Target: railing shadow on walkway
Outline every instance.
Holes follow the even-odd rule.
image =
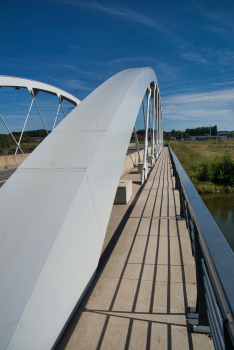
[[[177,220],[180,204],[179,194],[175,187],[168,151],[166,147],[151,171],[148,180],[143,187],[139,187],[137,194],[120,222],[111,239],[102,254],[94,281],[72,318],[56,347],[55,350],[76,349],[148,349],[152,348],[163,349],[199,349],[201,345],[205,345],[207,349],[213,349],[212,342],[205,334],[200,338],[195,338],[189,331],[189,324],[187,320],[187,305],[196,299],[195,269],[192,261],[192,276],[188,277],[187,268],[187,259],[192,260],[188,234],[184,221]],[[191,256],[187,257],[189,248]]]

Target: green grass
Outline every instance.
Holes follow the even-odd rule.
[[[177,156],[184,169],[196,188],[198,192],[202,193],[219,192],[234,192],[234,150],[229,148],[234,148],[234,141],[195,141],[194,142],[190,141],[183,142],[175,141],[170,142],[170,145]]]

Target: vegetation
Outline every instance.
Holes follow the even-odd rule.
[[[200,193],[217,192],[234,192],[234,143],[233,139],[228,141],[218,141],[196,142],[198,141],[179,142],[171,141],[170,145],[196,188]]]
[[[201,127],[189,129],[188,127],[185,131],[189,136],[205,136],[210,135],[210,130],[211,132],[211,136],[217,136],[218,134],[218,132],[217,125],[216,125],[212,127]]]
[[[137,134],[140,135],[145,135],[145,129],[141,129],[137,131]],[[147,130],[150,131],[150,129]],[[133,134],[134,134],[134,133],[133,132]]]
[[[33,150],[47,135],[46,131],[43,129],[39,130],[26,131],[24,132],[20,144],[22,148],[27,147],[27,153]],[[0,134],[0,146],[1,154],[14,154],[14,151],[16,147],[16,145],[10,134]],[[21,132],[12,132],[12,133],[18,143],[21,133]],[[40,140],[36,140],[36,138],[40,138]]]
[[[38,130],[34,130],[28,131],[24,131],[24,134],[22,135],[26,135],[30,137],[46,137],[47,135],[47,133],[45,129],[42,129]],[[21,132],[13,132],[11,133],[15,136],[16,135],[20,136]]]
[[[177,131],[174,129],[169,132],[164,131],[164,139],[170,140],[174,139],[179,140],[183,140],[190,139],[190,136],[210,136],[210,131],[211,131],[211,136],[217,136],[218,134],[217,124],[216,126],[211,127],[211,130],[210,129],[210,127],[201,127],[189,129],[188,127],[185,131],[185,132],[178,130]],[[226,135],[231,137],[232,132],[230,132],[230,134]]]
[[[189,134],[185,132],[178,130],[177,132],[174,128],[171,132],[172,133],[167,133],[170,135],[174,137],[175,139],[180,140],[189,138]]]
[[[10,148],[11,142],[10,137],[11,139],[10,135],[4,134],[0,134],[0,149],[3,149]]]

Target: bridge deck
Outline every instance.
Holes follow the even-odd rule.
[[[70,349],[205,349],[213,349],[213,343],[207,335],[193,334],[188,333],[185,305],[195,306],[196,298],[196,285],[195,266],[191,251],[189,236],[186,228],[185,221],[176,220],[176,216],[179,212],[179,200],[178,191],[173,190],[173,180],[168,150],[164,148],[143,189],[140,190],[139,175],[133,172],[125,177],[134,179],[134,192],[139,192],[129,205],[114,205],[104,245],[102,258],[95,278],[90,289],[71,320],[55,350]]]

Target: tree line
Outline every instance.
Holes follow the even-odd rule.
[[[217,125],[214,125],[214,126],[210,128],[208,125],[208,127],[204,127],[190,128],[192,129],[188,128],[185,130],[185,134],[186,133],[190,136],[203,136],[210,135],[210,130],[211,132],[211,136],[217,136],[218,134],[218,130]]]
[[[25,131],[23,134],[21,141],[21,143],[34,143],[35,141],[34,137],[45,137],[48,135],[47,134],[46,130],[42,129],[41,130],[37,130]],[[15,147],[15,143],[12,138],[10,134],[0,134],[0,149],[6,149],[8,148]],[[12,132],[12,133],[18,143],[21,133],[22,132]]]
[[[47,133],[45,129],[39,129],[41,130],[36,130],[24,131],[24,134],[22,135],[27,135],[31,137],[46,137],[47,135]],[[11,133],[15,136],[20,136],[21,132],[13,132]],[[48,132],[50,132],[49,130]]]
[[[205,136],[210,135],[210,128],[208,125],[207,127],[187,128],[185,131],[185,132],[178,130],[177,131],[174,129],[170,132],[168,132],[164,131],[164,135],[168,136],[172,136],[179,140],[183,138],[187,139],[188,138],[191,136]],[[216,124],[215,126],[211,127],[211,136],[217,136],[218,134],[218,129]],[[143,130],[138,130],[137,133],[139,136],[145,134],[145,129],[141,129]]]

